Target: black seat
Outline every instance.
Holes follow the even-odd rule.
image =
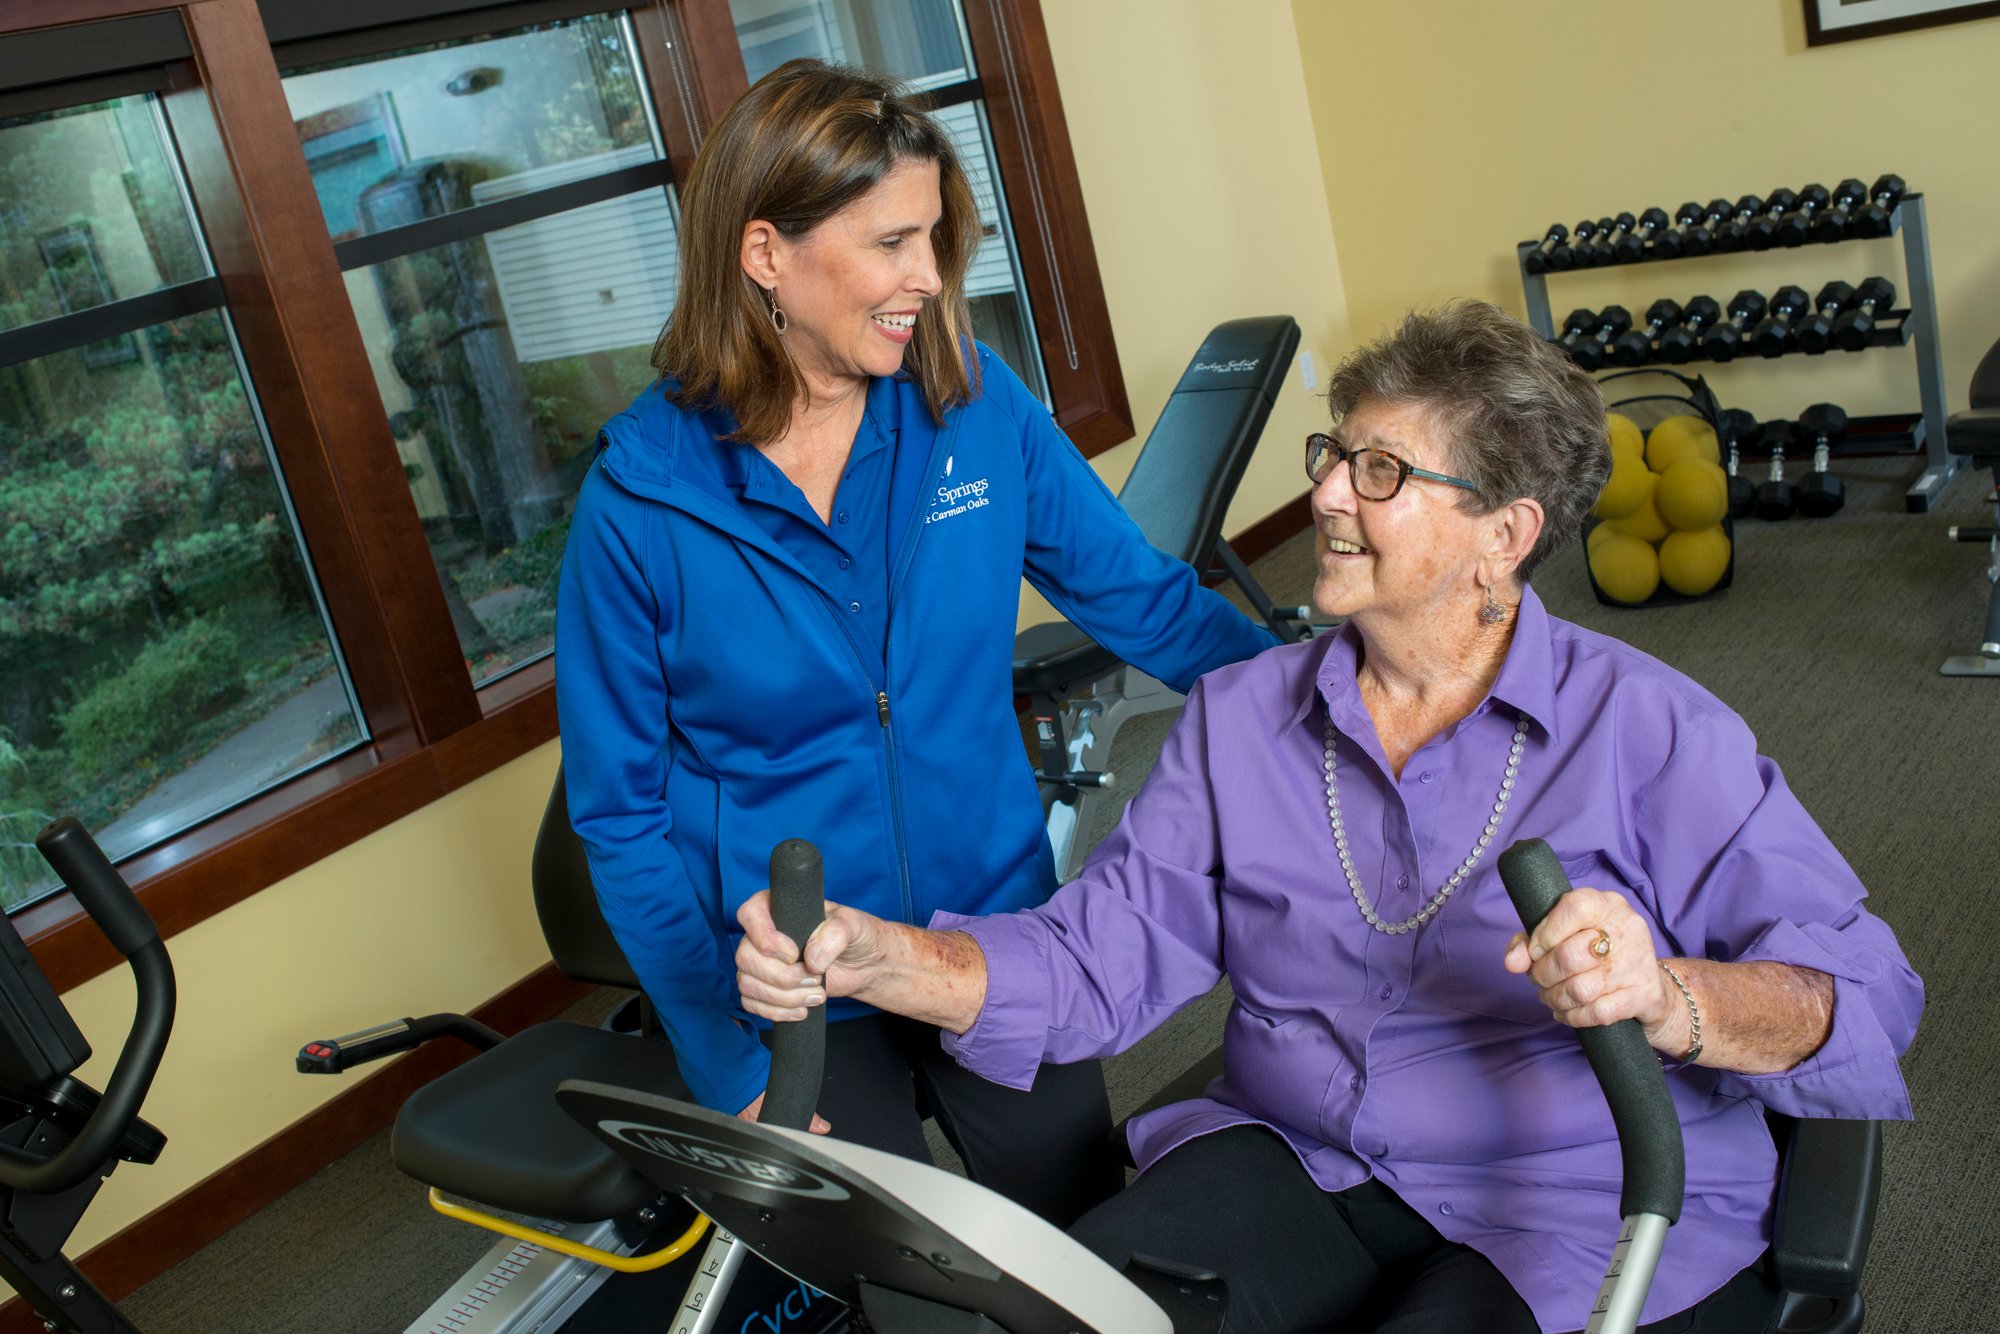
[[[1986,467],[2000,461],[2000,342],[1996,342],[1983,357],[1972,378],[1969,410],[1951,415],[1947,423],[1947,446],[1953,454],[1972,456],[1975,466]]]
[[[1772,1275],[1784,1296],[1778,1334],[1859,1334],[1865,1312],[1859,1282],[1874,1224],[1882,1164],[1882,1130],[1880,1122],[1792,1118],[1767,1111],[1766,1119],[1781,1156],[1773,1245],[1769,1257]],[[1223,1050],[1217,1047],[1158,1092],[1132,1116],[1200,1097],[1224,1069]],[[1132,1163],[1125,1122],[1112,1130],[1113,1149],[1130,1167]]]
[[[1221,536],[1225,514],[1265,425],[1301,336],[1297,323],[1288,315],[1231,320],[1215,327],[1200,346],[1159,416],[1117,498],[1153,545],[1205,572],[1219,559],[1266,621],[1280,619]],[[1061,621],[1031,628],[1017,638],[1013,668],[1017,694],[1067,693],[1118,668],[1121,661],[1074,626]]]
[[[617,1216],[652,1201],[658,1189],[560,1108],[553,1095],[563,1079],[592,1079],[675,1098],[690,1097],[667,1043],[561,1021],[537,1025],[503,1041],[420,1089],[405,1102],[392,1130],[391,1157],[403,1172],[443,1191],[512,1212],[568,1222],[592,1222]],[[578,981],[638,991],[638,982],[601,916],[581,842],[570,825],[560,767],[536,839],[531,875],[534,902],[555,964],[567,976]]]

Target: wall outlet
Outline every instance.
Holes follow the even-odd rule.
[[[1312,352],[1308,349],[1300,352],[1298,356],[1298,365],[1304,389],[1308,392],[1315,391],[1318,386],[1315,362]]]

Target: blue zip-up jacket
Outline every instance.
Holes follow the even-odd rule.
[[[710,422],[669,402],[656,384],[605,426],[572,522],[561,578],[556,638],[557,692],[570,809],[610,928],[660,1015],[692,1091],[704,1106],[735,1113],[764,1091],[769,1059],[735,993],[737,907],[767,885],[769,851],[787,837],[809,838],[823,852],[826,896],[889,919],[924,924],[938,908],[971,915],[1009,911],[1041,902],[1057,887],[1037,790],[1012,704],[1011,660],[1020,579],[1025,575],[1066,616],[1139,668],[1184,691],[1200,673],[1271,647],[1277,640],[1199,582],[1192,568],[1152,547],[1038,401],[999,359],[980,346],[983,394],[934,424],[917,385],[899,377],[901,450],[922,450],[925,481],[891,556],[886,654],[853,627],[848,612],[691,457],[713,447]],[[870,1011],[844,999],[829,1006],[830,1020]]]

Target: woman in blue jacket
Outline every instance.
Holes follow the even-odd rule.
[[[973,199],[948,137],[883,78],[798,60],[761,79],[709,134],[682,192],[681,293],[653,358],[662,378],[605,427],[572,523],[558,603],[557,684],[570,807],[608,923],[658,1012],[695,1100],[754,1120],[768,1075],[768,1053],[739,1003],[733,965],[737,907],[766,884],[770,848],[792,836],[821,846],[828,898],[919,925],[937,910],[989,915],[1042,902],[1057,883],[1012,703],[1011,648],[1022,576],[1093,637],[1175,688],[1276,642],[1147,541],[1021,381],[972,337],[961,281],[981,237]],[[934,1114],[974,1177],[1063,1225],[1119,1184],[1100,1147],[1108,1117],[1097,1065],[1046,1067],[1028,1093],[1005,1089],[959,1071],[928,1030],[850,1003],[834,1003],[820,1110],[836,1135],[926,1159],[920,1117]]]

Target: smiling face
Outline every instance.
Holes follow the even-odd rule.
[[[1468,514],[1458,506],[1461,489],[1412,476],[1389,501],[1363,500],[1355,494],[1348,464],[1338,463],[1311,492],[1317,572],[1313,594],[1315,609],[1326,615],[1416,623],[1436,619],[1441,627],[1464,622],[1481,601],[1480,577],[1496,546],[1496,516]],[[1419,406],[1364,399],[1346,414],[1333,436],[1346,449],[1382,449],[1417,467],[1450,474],[1456,471],[1429,413]]]
[[[746,262],[746,272],[772,291],[787,318],[785,342],[797,367],[817,393],[839,385],[894,374],[902,365],[905,350],[925,303],[942,289],[931,240],[942,213],[938,162],[899,162],[874,188],[794,241],[773,233],[768,237],[768,268],[761,273]],[[745,235],[770,225],[753,221]]]

